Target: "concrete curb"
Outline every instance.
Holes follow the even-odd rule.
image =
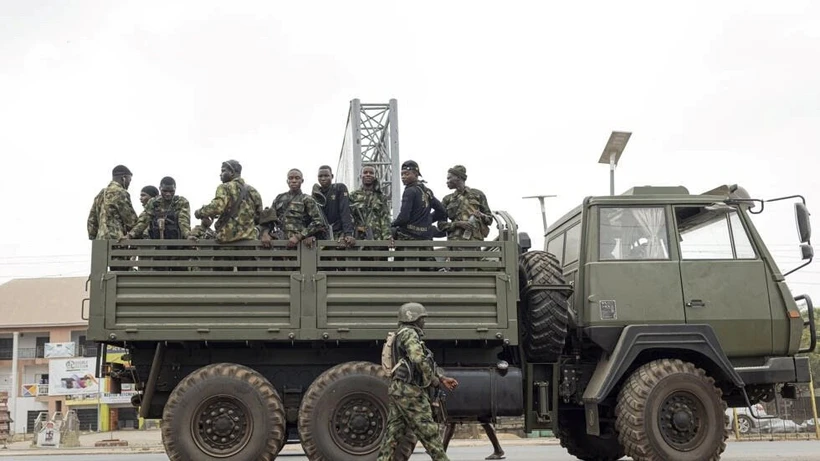
[[[86,455],[145,454],[161,454],[165,452],[164,448],[160,446],[145,447],[110,448],[106,447],[96,448],[87,447],[54,449],[43,449],[39,448],[23,449],[0,449],[0,458],[12,456],[33,456]],[[558,439],[549,437],[543,438],[501,439],[502,446],[549,445],[558,445]],[[488,440],[474,439],[451,440],[450,447],[473,447],[490,445]],[[301,447],[298,443],[286,444],[282,452],[302,452]],[[416,451],[424,452],[424,448],[418,445]]]

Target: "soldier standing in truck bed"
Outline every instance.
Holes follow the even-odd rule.
[[[322,214],[313,197],[302,192],[301,187],[304,182],[302,172],[297,169],[291,169],[287,175],[288,191],[280,194],[273,201],[271,208],[275,213],[276,219],[264,223],[261,232],[262,246],[269,247],[276,234],[275,226],[278,224],[281,228],[283,238],[288,240],[288,248],[295,248],[301,240],[309,247],[316,241],[316,236],[324,230]]]
[[[108,186],[100,191],[94,200],[87,221],[87,228],[89,239],[96,240],[120,239],[137,223],[137,215],[131,202],[130,196],[127,190],[131,182],[132,174],[128,168],[122,165],[117,165],[112,171],[112,179]],[[110,266],[110,270],[130,270],[127,264],[123,266]],[[128,257],[112,256],[111,260],[122,260],[127,261]]]
[[[256,226],[259,221],[263,206],[261,196],[254,187],[247,184],[241,177],[242,166],[237,160],[229,160],[222,163],[220,178],[222,182],[216,189],[215,198],[208,204],[195,211],[194,215],[198,220],[204,217],[213,218],[218,218],[215,225],[216,239],[219,243],[228,243],[246,240],[253,240],[257,238],[257,231]]]
[[[241,176],[242,166],[237,160],[229,160],[222,163],[220,177],[222,183],[217,187],[214,199],[208,204],[195,211],[194,214],[197,219],[210,218],[218,218],[215,225],[216,241],[221,244],[252,240],[257,240],[258,234],[256,226],[259,222],[263,207],[261,196],[255,188],[245,183]],[[220,256],[213,259],[218,260],[253,260],[253,258],[243,257]],[[221,247],[226,250],[237,249],[249,249],[246,247]],[[232,270],[232,268],[215,268],[215,270]],[[238,270],[251,270],[241,266]]]
[[[186,198],[175,193],[176,183],[172,177],[163,177],[160,183],[160,196],[149,199],[134,228],[126,234],[126,239],[141,238],[144,231],[148,231],[148,238],[172,240],[187,238],[190,232],[190,204]]]
[[[375,167],[371,166],[364,166],[361,171],[361,187],[350,194],[350,207],[355,233],[355,238],[359,240],[385,240],[392,239],[390,232],[390,210],[388,200],[381,190]]]
[[[324,203],[319,205],[330,228],[322,233],[321,239],[329,239],[331,235],[346,247],[356,245],[349,201],[349,193],[345,184],[332,182],[334,177],[330,166],[324,165],[318,169],[318,187],[314,187],[314,196],[317,191],[322,196]]]
[[[435,230],[432,225],[433,221],[446,219],[446,212],[441,203],[419,178],[421,174],[418,165],[415,161],[409,160],[403,163],[401,169],[401,179],[405,187],[402,197],[401,210],[391,224],[391,230],[395,240],[432,240],[435,234]],[[435,261],[432,257],[419,258],[413,257],[397,257],[393,257],[397,262],[418,261]],[[433,247],[397,247],[396,251],[432,251]],[[424,271],[430,268],[419,268]],[[419,270],[407,268],[406,270]]]

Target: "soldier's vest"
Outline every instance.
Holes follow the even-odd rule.
[[[397,331],[392,346],[392,359],[394,362],[391,378],[415,385],[425,389],[431,385],[429,381],[425,383],[423,374],[417,365],[413,364],[407,356],[406,350],[401,346],[401,342],[398,337],[406,328]],[[424,351],[425,355],[425,359],[435,374],[436,366],[432,352],[426,346],[422,340],[419,340]]]
[[[178,196],[173,196],[169,209],[164,211],[160,207],[160,200],[155,200],[151,219],[148,230],[149,238],[154,239],[161,239],[173,240],[182,238],[179,223],[179,219],[177,210],[178,202]]]

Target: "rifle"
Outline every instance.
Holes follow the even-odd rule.
[[[163,217],[157,220],[158,227],[160,238],[160,239],[164,239],[165,223],[165,218]]]
[[[321,191],[321,186],[318,184],[314,184],[312,191],[312,195],[318,206],[323,225],[325,227],[328,240],[334,240],[333,230],[328,221],[326,217],[323,209],[327,202],[327,198]]]
[[[218,231],[226,225],[229,220],[235,217],[238,212],[240,204],[247,198],[248,194],[248,187],[243,184],[239,184],[240,190],[239,196],[236,201],[233,202],[232,205],[227,214],[219,216],[219,218],[214,225],[214,229]]]
[[[358,214],[359,218],[364,225],[358,227],[364,227],[365,236],[366,240],[375,240],[374,233],[371,225],[368,222],[367,224],[360,208],[353,208]]]

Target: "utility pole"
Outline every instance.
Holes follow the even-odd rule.
[[[540,204],[542,218],[543,230],[543,236],[546,237],[547,231],[547,224],[544,199],[549,198],[558,197],[555,195],[535,195],[531,196],[526,196],[521,199],[529,199],[536,198],[539,200]]]

